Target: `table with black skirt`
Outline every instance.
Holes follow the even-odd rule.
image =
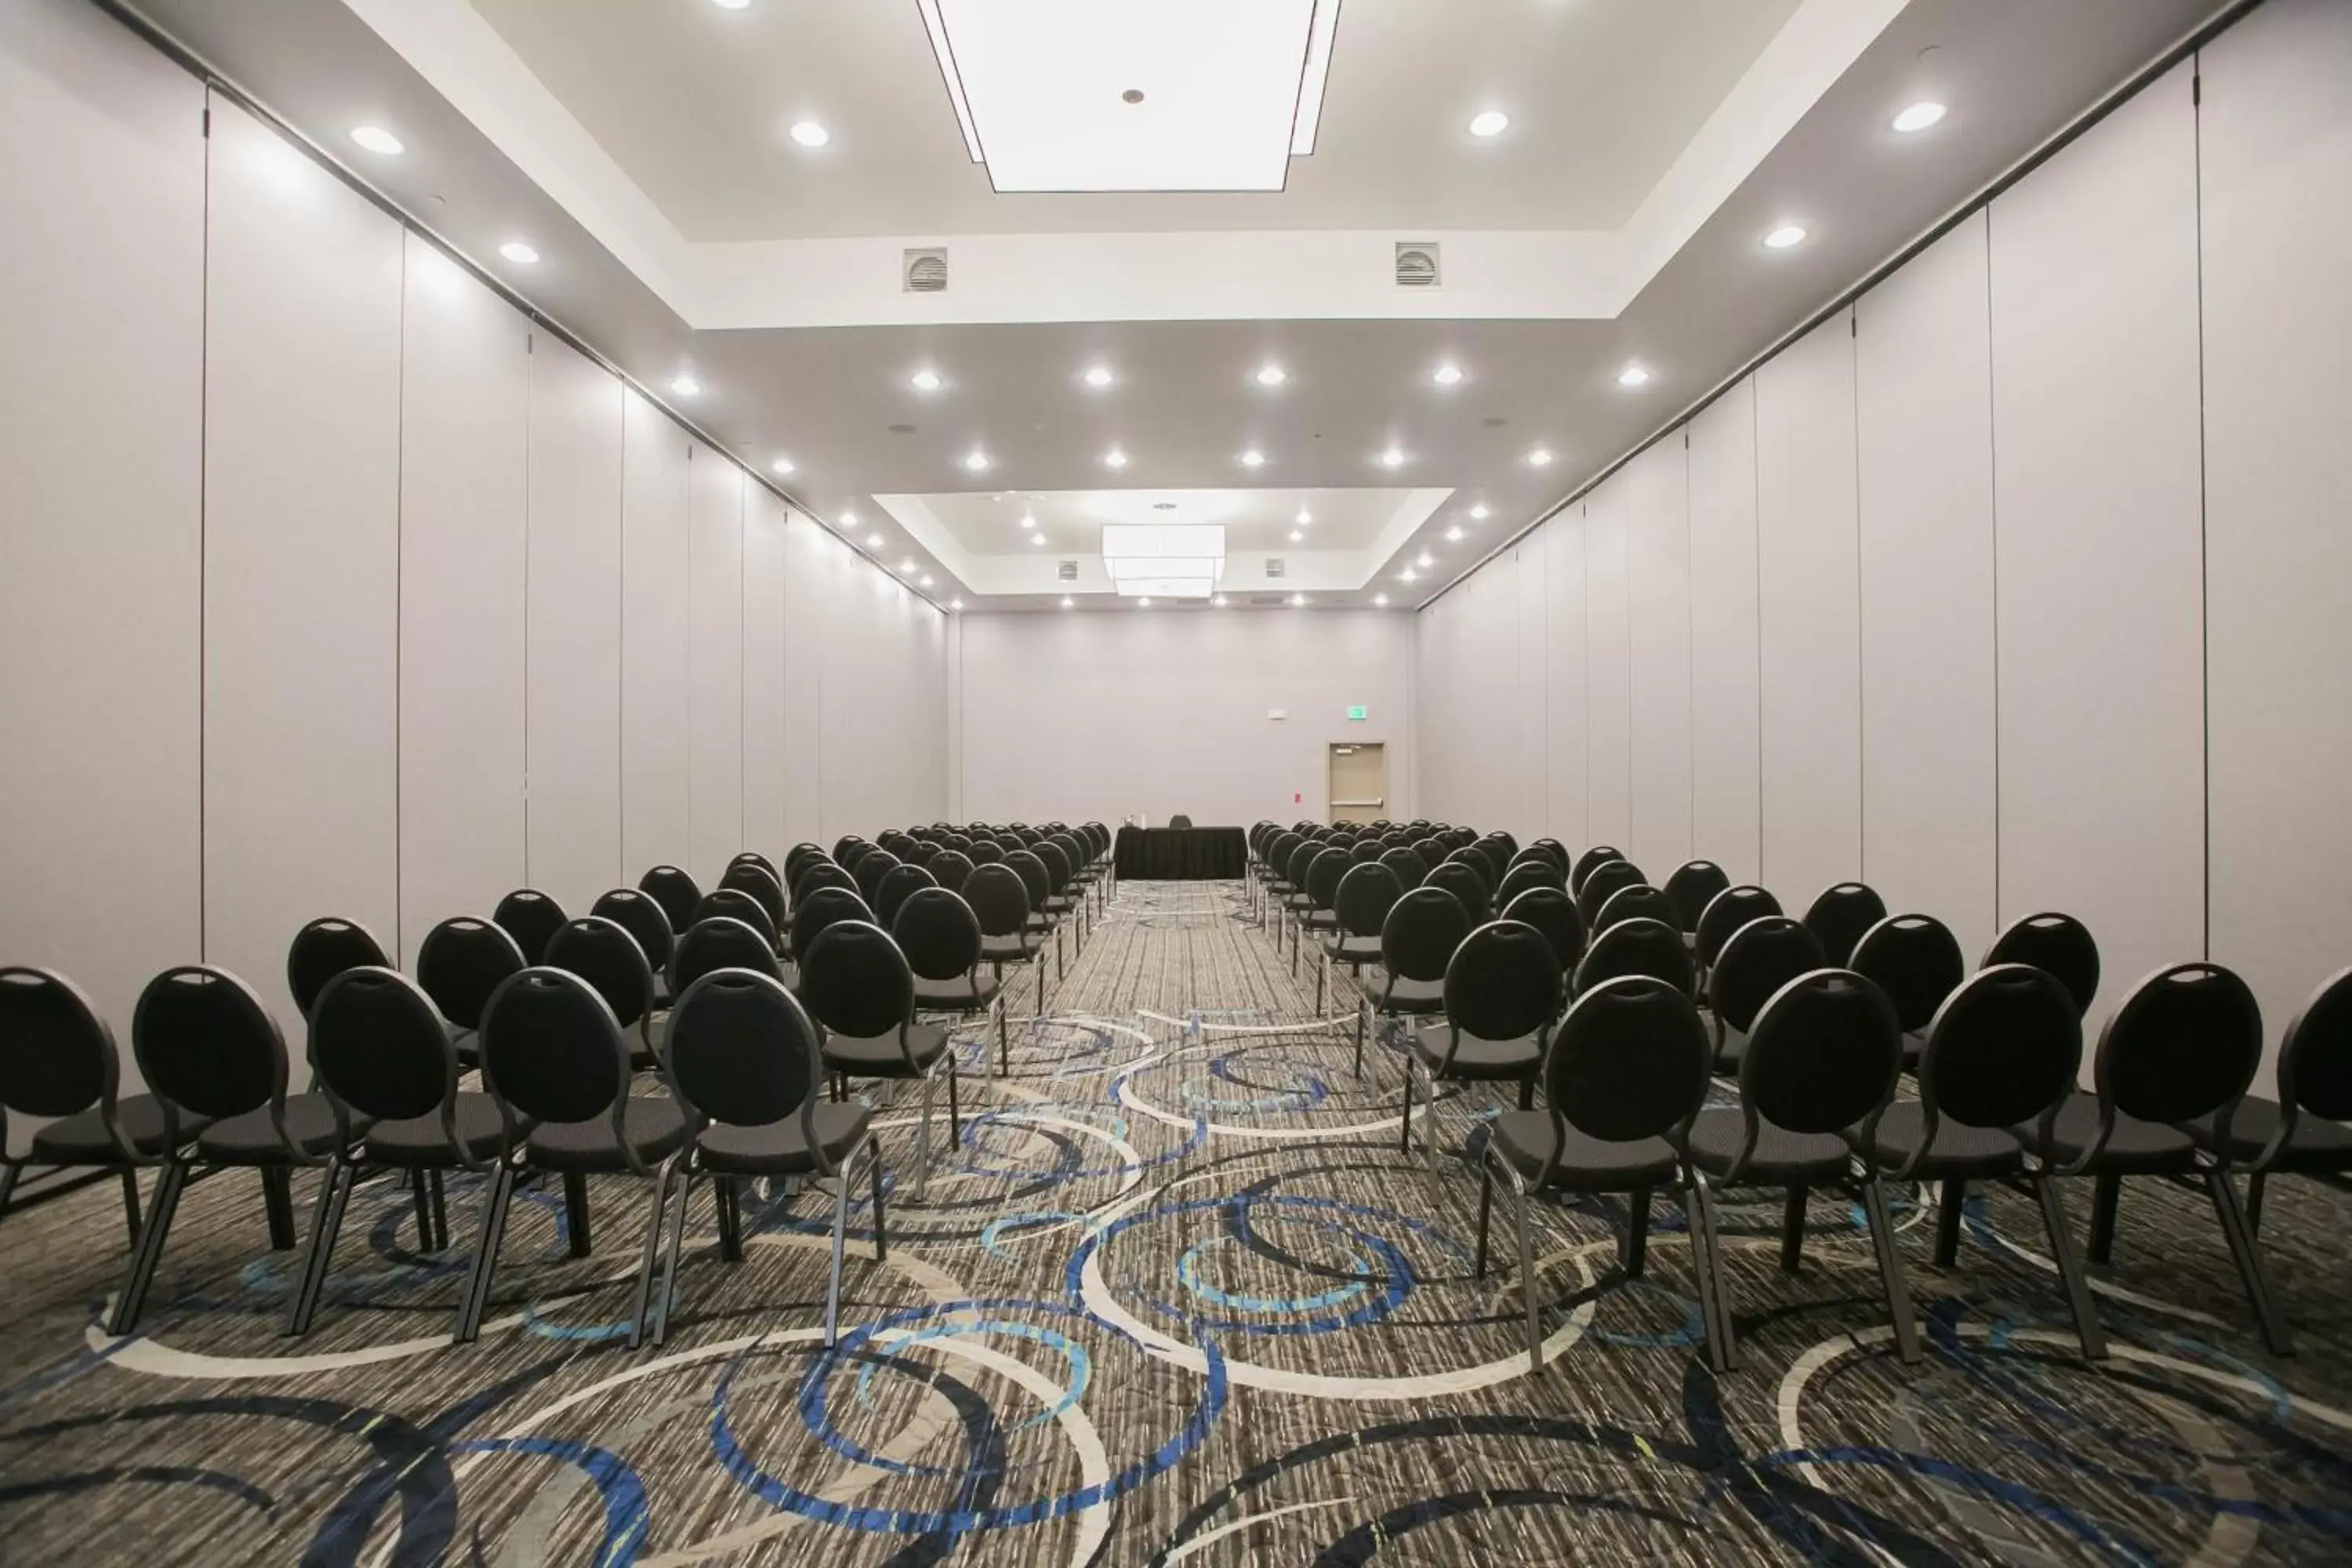
[[[1247,859],[1245,830],[1237,826],[1140,827],[1129,826],[1119,828],[1115,842],[1115,868],[1120,879],[1165,880],[1237,880],[1245,877]]]

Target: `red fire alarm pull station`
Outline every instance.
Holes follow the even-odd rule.
[[[1301,804],[1302,799],[1302,795],[1298,792],[1294,792],[1294,805]]]

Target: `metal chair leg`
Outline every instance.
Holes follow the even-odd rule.
[[[1534,1268],[1529,1210],[1533,1196],[1526,1191],[1517,1191],[1517,1225],[1519,1258],[1519,1285],[1526,1314],[1530,1371],[1540,1371],[1542,1363],[1542,1341],[1540,1310]]]
[[[446,1252],[449,1246],[449,1233],[446,1210],[444,1172],[434,1170],[424,1174],[429,1195],[433,1234],[430,1250],[436,1254]]]
[[[927,1074],[922,1079],[919,1093],[921,1107],[919,1129],[918,1170],[916,1198],[919,1203],[925,1202],[930,1164],[929,1135],[935,1080]]]
[[[563,1173],[564,1210],[569,1258],[579,1258],[590,1257],[592,1249],[591,1217],[586,1177],[584,1173],[573,1171]]]
[[[262,1167],[260,1173],[270,1247],[273,1251],[289,1250],[298,1245],[298,1235],[293,1209],[290,1166],[274,1165]]]
[[[339,1158],[325,1168],[314,1209],[310,1238],[304,1265],[285,1331],[289,1336],[304,1336],[310,1331],[323,1289],[351,1187],[356,1181],[358,1172]]]
[[[119,1337],[128,1334],[139,1319],[187,1176],[188,1166],[176,1159],[165,1163],[141,1231],[131,1271],[106,1327],[109,1334]]]
[[[1428,1082],[1424,1095],[1423,1134],[1428,1152],[1427,1194],[1433,1206],[1439,1199],[1439,1137],[1435,1122],[1435,1096],[1437,1082],[1433,1077]]]
[[[135,1247],[141,1223],[141,1204],[135,1167],[125,1165],[119,1171],[129,1243]],[[11,1164],[0,1175],[0,1213],[5,1213],[8,1199],[20,1173],[21,1166]]]
[[[665,1344],[669,1316],[676,1294],[682,1238],[687,1224],[695,1173],[690,1168],[681,1168],[677,1173],[670,1217],[666,1226],[662,1277],[654,1311],[652,1343],[657,1348]]]
[[[2266,1184],[2267,1173],[2256,1172],[2250,1175],[2244,1210],[2249,1236],[2258,1236]]]
[[[740,1230],[740,1194],[735,1177],[716,1174],[712,1180],[721,1260],[731,1264],[742,1261],[744,1256]]]
[[[1408,1067],[1403,1089],[1403,1107],[1401,1121],[1400,1152],[1409,1155],[1411,1152],[1411,1124],[1412,1109],[1413,1081],[1410,1067]]]
[[[845,1232],[850,1184],[845,1168],[836,1178],[837,1194],[831,1243],[831,1258],[825,1318],[824,1346],[830,1351],[836,1343],[840,1289],[845,1244]]]
[[[1874,1174],[1863,1184],[1862,1197],[1895,1332],[1900,1360],[1906,1364],[1916,1364],[1920,1359],[1920,1348],[1899,1249],[1885,1205],[1883,1186]]]
[[[630,1349],[641,1346],[646,1331],[655,1264],[660,1251],[671,1186],[677,1157],[674,1156],[658,1166],[642,1247],[640,1266],[635,1284],[629,1339]]]
[[[2052,1248],[2052,1253],[2068,1297],[2069,1306],[2086,1360],[2100,1361],[2107,1357],[2104,1335],[2053,1178],[2046,1173],[2036,1173],[2031,1180],[2042,1211]]]
[[[1961,1178],[1947,1178],[1943,1183],[1934,1255],[1934,1260],[1938,1267],[1948,1268],[1955,1266],[1965,1205],[1967,1183]]]
[[[499,1249],[501,1243],[514,1177],[513,1166],[501,1161],[490,1183],[478,1234],[477,1249],[460,1312],[457,1341],[461,1343],[471,1343],[477,1337],[486,1307]]]
[[[4,1149],[0,1149],[0,1215],[5,1215],[22,1173],[22,1163],[5,1161]],[[138,1229],[135,1179],[130,1167],[124,1167],[126,1202],[130,1218],[131,1245],[135,1247]]]
[[[1328,958],[1321,958],[1317,965],[1317,982],[1318,985],[1314,1008],[1314,1015],[1318,1020],[1321,1016],[1325,1004],[1329,969]]]
[[[1794,1184],[1788,1188],[1785,1201],[1780,1266],[1782,1272],[1794,1275],[1799,1272],[1806,1225],[1809,1190],[1803,1184]]]
[[[887,1249],[883,1165],[880,1159],[878,1140],[868,1143],[868,1173],[874,1214],[874,1231],[877,1263],[887,1260]]]
[[[1711,1189],[1702,1173],[1692,1171],[1685,1198],[1686,1223],[1691,1231],[1694,1273],[1699,1291],[1709,1369],[1719,1375],[1737,1370],[1737,1344],[1727,1283],[1722,1272]]]
[[[1652,1189],[1646,1186],[1637,1190],[1629,1202],[1628,1227],[1621,1252],[1621,1269],[1628,1279],[1641,1278],[1644,1272],[1646,1242],[1652,1203]]]
[[[2122,1180],[2120,1175],[2104,1172],[2095,1178],[2093,1211],[2087,1250],[2088,1258],[2092,1263],[2105,1264],[2111,1260]]]
[[[951,1054],[947,1059],[946,1070],[950,1125],[950,1157],[961,1148],[961,1126],[958,1071]]]
[[[1487,1268],[1490,1220],[1494,1187],[1491,1165],[1483,1156],[1479,1162],[1481,1187],[1475,1273],[1476,1278],[1485,1279]]]
[[[1363,1057],[1366,1039],[1368,1005],[1366,999],[1360,995],[1357,1003],[1354,1065],[1353,1071],[1355,1079],[1361,1079]]]
[[[2271,1294],[2251,1230],[2225,1170],[2214,1166],[2203,1173],[2207,1188],[2267,1346],[2273,1353],[2283,1357],[2294,1354],[2293,1337]]]
[[[421,1172],[411,1172],[409,1175],[413,1208],[418,1234],[418,1251],[429,1255],[435,1251],[431,1196]]]

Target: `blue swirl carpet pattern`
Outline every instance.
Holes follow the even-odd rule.
[[[2342,1563],[2352,1560],[2352,1331],[2343,1316],[2352,1203],[2337,1187],[2274,1183],[2261,1239],[2301,1352],[2286,1362],[2263,1352],[2220,1236],[2199,1194],[2134,1183],[2096,1293],[2115,1349],[2104,1368],[2080,1361],[2031,1204],[1998,1191],[1974,1200],[1958,1268],[1932,1266],[1932,1215],[1906,1190],[1895,1208],[1929,1358],[1908,1373],[1895,1361],[1860,1215],[1817,1194],[1802,1271],[1780,1271],[1778,1192],[1727,1204],[1725,1248],[1742,1332],[1742,1370],[1709,1375],[1677,1205],[1656,1206],[1644,1279],[1617,1278],[1614,1204],[1542,1205],[1531,1280],[1507,1244],[1475,1279],[1476,1151],[1494,1104],[1478,1094],[1440,1100],[1441,1191],[1396,1146],[1403,1058],[1383,1039],[1354,1079],[1349,987],[1316,1019],[1313,982],[1246,921],[1230,886],[1129,883],[998,1079],[992,1039],[966,1044],[964,1137],[914,1202],[911,1101],[882,1114],[894,1184],[887,1262],[855,1233],[838,1346],[821,1347],[830,1199],[816,1191],[745,1195],[746,1260],[721,1262],[708,1194],[698,1194],[668,1343],[630,1352],[624,1324],[646,1202],[642,1183],[595,1182],[593,1253],[568,1258],[560,1190],[521,1195],[481,1341],[448,1343],[481,1188],[451,1186],[449,1251],[422,1255],[407,1195],[381,1179],[358,1189],[315,1332],[297,1342],[278,1333],[299,1255],[271,1252],[250,1172],[192,1186],[140,1333],[113,1341],[99,1326],[125,1262],[116,1190],[107,1183],[6,1219],[0,1318],[0,1563],[79,1563],[977,1565],[1086,1568],[1287,1564]],[[1529,1370],[1523,1301],[1541,1302],[1545,1364]]]

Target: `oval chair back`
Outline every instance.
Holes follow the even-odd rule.
[[[2078,1020],[2086,1016],[2097,992],[2101,972],[2099,952],[2091,932],[2080,921],[2061,912],[2045,911],[2020,919],[1997,937],[1979,967],[1986,970],[2000,964],[2023,963],[2054,976],[2073,997]]]
[[[353,1114],[376,1121],[398,1121],[440,1114],[443,1133],[453,1150],[465,1149],[453,1122],[461,1066],[436,1008],[419,985],[387,967],[365,966],[344,971],[325,986],[311,1015],[310,1059],[318,1085],[334,1111],[341,1142],[351,1143]]]
[[[1312,907],[1316,910],[1335,910],[1338,890],[1341,881],[1352,869],[1355,864],[1349,849],[1327,847],[1318,853],[1309,864],[1306,887]]]
[[[1023,882],[1032,915],[1041,912],[1053,892],[1051,876],[1043,859],[1030,848],[1009,850],[1004,862]]]
[[[850,1039],[897,1038],[909,1071],[919,1071],[908,1037],[915,1008],[915,978],[905,956],[886,931],[866,921],[844,921],[829,925],[802,957],[800,994],[810,1014],[830,1033]]]
[[[1536,889],[1564,888],[1564,879],[1549,860],[1538,856],[1532,858],[1524,858],[1506,870],[1496,887],[1494,900],[1496,908],[1503,909],[1522,893]]]
[[[1652,919],[1679,931],[1679,912],[1671,896],[1663,890],[1644,883],[1622,888],[1609,897],[1597,912],[1594,926],[1596,931],[1604,931],[1615,924],[1630,919]]]
[[[1458,864],[1468,868],[1478,877],[1489,903],[1493,900],[1501,875],[1494,867],[1490,859],[1477,845],[1472,845],[1454,849],[1446,856],[1444,864]]]
[[[804,954],[826,928],[844,921],[873,921],[872,910],[858,894],[847,889],[827,888],[816,890],[796,907],[792,926],[792,949],[795,955]]]
[[[181,1110],[215,1121],[268,1108],[283,1141],[289,1064],[279,1028],[259,998],[239,977],[215,965],[182,965],[164,970],[144,987],[134,1008],[132,1033],[133,1056],[145,1083],[164,1107],[168,1144],[177,1144]]]
[[[1644,885],[1646,879],[1639,868],[1628,861],[1618,859],[1595,867],[1576,889],[1580,912],[1590,929],[1599,931],[1599,915],[1611,897],[1626,888]]]
[[[1048,897],[1058,899],[1065,894],[1075,868],[1068,856],[1057,843],[1050,838],[1041,841],[1029,851],[1046,868]]]
[[[676,928],[659,903],[639,889],[614,889],[601,896],[592,907],[591,915],[617,924],[637,943],[641,957],[653,973],[666,970],[675,939]]]
[[[1779,900],[1768,889],[1753,885],[1737,885],[1711,899],[1698,923],[1692,944],[1695,955],[1702,967],[1713,967],[1724,945],[1738,929],[1755,919],[1784,913]]]
[[[392,968],[392,962],[370,930],[357,922],[335,917],[323,917],[303,925],[289,945],[287,965],[288,987],[298,1011],[306,1018],[327,983],[345,970],[366,966]]]
[[[780,931],[765,907],[757,897],[744,889],[722,887],[704,896],[698,903],[688,929],[715,918],[733,919],[758,931],[773,948],[780,941]]]
[[[1563,887],[1545,886],[1531,888],[1517,895],[1503,910],[1503,918],[1525,923],[1543,933],[1551,948],[1564,984],[1586,950],[1586,932],[1573,899]]]
[[[1547,1102],[1554,1121],[1605,1143],[1625,1143],[1663,1136],[1681,1144],[1706,1096],[1712,1061],[1706,1032],[1688,994],[1669,983],[1647,975],[1621,975],[1595,984],[1571,1003],[1547,1051],[1542,1076]],[[1567,1141],[1557,1137],[1537,1185],[1548,1185]]]
[[[609,917],[592,915],[569,921],[550,941],[542,967],[559,969],[578,976],[594,990],[624,1029],[639,1026],[652,1010],[656,994],[654,974],[648,955],[626,928]]]
[[[1003,863],[1005,852],[1000,845],[992,839],[977,838],[967,853],[976,866]]]
[[[1903,1033],[1922,1036],[1944,1001],[1966,976],[1966,961],[1956,938],[1941,921],[1923,914],[1892,915],[1871,928],[1854,947],[1849,967],[1879,986],[1895,1010]]]
[[[1901,1035],[1891,1002],[1868,979],[1848,971],[1822,967],[1796,976],[1777,990],[1759,1011],[1739,1068],[1740,1103],[1745,1127],[1739,1152],[1722,1180],[1739,1181],[1765,1122],[1801,1134],[1841,1133],[1862,1125],[1890,1104],[1902,1072]]]
[[[2234,1105],[2250,1087],[2262,1058],[2263,1031],[2259,1007],[2251,988],[2236,973],[2219,965],[2198,962],[2169,965],[2146,977],[2105,1022],[2094,1056],[2094,1090],[2098,1101],[2099,1127],[2093,1152],[2105,1145],[2117,1113],[2164,1125],[2192,1122]],[[2054,1109],[2044,1112],[2045,1126]]]
[[[543,966],[526,969],[506,980],[489,1000],[481,1030],[483,1085],[504,1108],[509,1127],[519,1121],[566,1124],[609,1121],[611,1137],[630,1169],[647,1174],[624,1129],[632,1065],[630,1046],[610,1008],[587,981],[567,971]]]
[[[1696,980],[1690,954],[1678,931],[1658,921],[1635,918],[1595,934],[1575,970],[1573,988],[1577,994],[1618,977],[1646,976],[1671,985],[1689,997],[1696,994]]]
[[[1377,939],[1381,934],[1390,910],[1406,890],[1388,866],[1377,862],[1351,864],[1337,885],[1330,905],[1342,934],[1352,939]]]
[[[2279,1102],[2282,1108],[2280,1142],[2292,1138],[2297,1118],[2305,1113],[2335,1121],[2352,1121],[2352,966],[2324,981],[2290,1023],[2284,1035],[2278,1062]]]
[[[791,897],[792,908],[796,910],[800,904],[816,892],[828,888],[857,892],[858,885],[854,876],[837,862],[827,859],[805,865],[793,886]]]
[[[819,1028],[797,998],[774,976],[740,969],[719,969],[698,977],[680,994],[672,1011],[662,1055],[665,1073],[691,1121],[740,1127],[763,1127],[795,1119],[821,1174],[830,1174],[815,1121],[824,1075]]]
[[[702,897],[702,889],[688,872],[676,865],[663,864],[649,868],[641,878],[637,887],[660,905],[674,931],[682,931],[691,921],[693,910]]]
[[[976,914],[962,897],[945,889],[934,887],[915,889],[899,904],[890,931],[909,967],[919,979],[940,982],[971,979],[975,998],[979,995],[977,970],[982,961],[983,932]]]
[[[1435,1074],[1442,1079],[1451,1068],[1454,1052],[1464,1036],[1485,1041],[1509,1041],[1541,1035],[1559,1014],[1562,982],[1556,956],[1549,941],[1534,926],[1504,919],[1476,927],[1457,946],[1444,971],[1444,992],[1448,1044]]]
[[[719,883],[719,889],[748,894],[756,900],[767,916],[769,928],[781,930],[787,917],[786,902],[782,886],[772,868],[756,861],[740,859],[728,868]]]
[[[1710,900],[1731,885],[1727,873],[1715,862],[1696,858],[1683,865],[1668,877],[1664,889],[1673,900],[1677,912],[1675,923],[1685,933],[1695,933]]]
[[[803,841],[793,846],[786,854],[780,882],[787,890],[796,886],[800,875],[811,865],[827,860],[829,857],[820,846]]]
[[[968,855],[953,848],[943,848],[926,866],[937,886],[951,892],[961,892],[965,882],[974,868],[974,864]]]
[[[962,896],[971,909],[986,936],[995,938],[1012,937],[1023,931],[1033,908],[1027,883],[1011,866],[999,864],[977,866],[965,883]]]
[[[1601,866],[1612,861],[1626,859],[1623,851],[1610,845],[1599,845],[1589,848],[1575,860],[1570,874],[1569,888],[1571,892],[1580,895],[1586,879]]]
[[[2007,963],[1979,970],[1949,996],[1933,1021],[1917,1074],[1922,1118],[1921,1150],[1932,1144],[1940,1120],[1977,1129],[2008,1129],[2035,1121],[2074,1089],[2082,1049],[2081,1025],[2067,987],[2046,972],[2021,964]]]
[[[879,923],[887,925],[895,921],[898,912],[908,897],[919,890],[937,888],[939,884],[933,874],[925,868],[908,863],[893,868],[882,880],[872,907]]]
[[[1470,923],[1473,927],[1485,921],[1490,910],[1490,894],[1482,869],[1462,861],[1450,858],[1433,868],[1423,883],[1423,887],[1445,891],[1461,904]]]
[[[1391,908],[1381,929],[1381,966],[1391,978],[1424,983],[1443,982],[1455,950],[1471,932],[1474,922],[1462,900],[1445,889],[1427,884],[1402,894]]]
[[[534,889],[515,889],[503,897],[492,913],[492,921],[513,939],[527,963],[540,963],[547,942],[568,918],[561,905],[550,896]]]
[[[1402,889],[1408,891],[1423,884],[1428,874],[1428,866],[1424,858],[1408,847],[1391,847],[1379,855],[1379,863],[1388,868],[1396,877]]]
[[[863,854],[850,869],[860,895],[870,906],[876,898],[881,882],[889,872],[903,863],[898,856],[888,850],[876,847]]]
[[[670,995],[674,998],[704,975],[721,969],[743,969],[781,980],[781,971],[772,939],[746,921],[721,915],[704,918],[680,937],[673,952],[668,975]]]
[[[114,1117],[119,1082],[119,1058],[110,1030],[84,993],[63,974],[33,966],[0,966],[0,1110],[35,1118],[55,1119],[76,1115],[97,1105],[110,1135],[127,1162],[133,1154]]]
[[[1883,898],[1867,885],[1854,880],[1835,884],[1819,895],[1805,913],[1804,922],[1821,941],[1829,963],[1841,967],[1849,963],[1855,945],[1871,928],[1886,918],[1888,912]]]
[[[497,924],[467,917],[454,917],[433,927],[419,946],[414,977],[450,1024],[463,1030],[476,1030],[490,994],[508,978],[528,966],[513,938]]]
[[[1786,916],[1763,916],[1741,928],[1726,944],[1707,976],[1707,995],[1720,1047],[1727,1033],[1748,1034],[1767,1002],[1796,976],[1828,967],[1820,941],[1808,926]]]

